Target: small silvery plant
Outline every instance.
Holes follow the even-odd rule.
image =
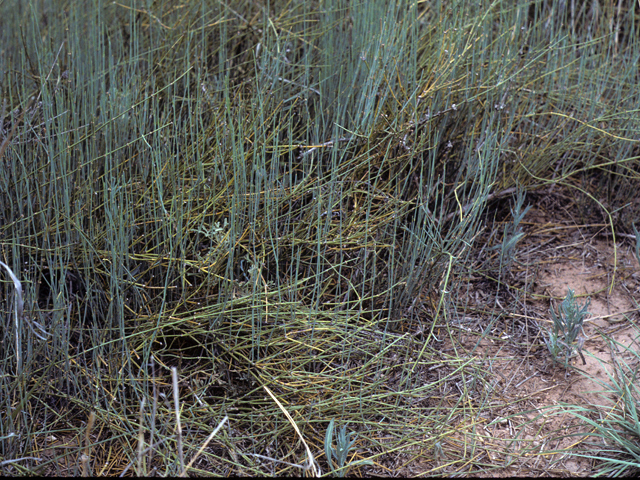
[[[511,214],[513,218],[512,222],[506,224],[504,228],[503,241],[497,245],[493,246],[489,250],[500,250],[499,261],[499,281],[502,282],[506,273],[510,271],[512,264],[515,259],[516,247],[517,243],[526,235],[522,230],[521,223],[527,213],[531,209],[531,204],[524,208],[525,195],[523,191],[518,191],[514,208],[511,209]]]
[[[227,218],[224,218],[222,222],[215,222],[208,228],[202,224],[196,229],[192,229],[191,231],[205,236],[211,243],[208,253],[204,257],[196,252],[196,257],[200,262],[212,263],[216,260],[213,256],[215,251],[220,247],[222,251],[228,251],[230,243],[228,234],[229,226]]]
[[[568,368],[569,362],[575,348],[583,359],[583,364],[585,362],[581,352],[581,338],[578,338],[578,333],[582,329],[584,319],[590,313],[587,311],[590,301],[588,298],[585,304],[581,306],[577,304],[573,291],[570,288],[567,295],[558,308],[558,313],[554,312],[553,308],[550,308],[550,312],[553,323],[553,330],[547,329],[547,336],[545,342],[552,356],[554,361],[559,363],[561,358],[563,358],[565,369]]]
[[[511,214],[513,218],[513,222],[506,225],[504,231],[503,242],[499,245],[500,249],[500,266],[501,264],[500,275],[501,279],[505,271],[509,271],[515,257],[516,244],[525,236],[520,225],[524,217],[530,209],[530,205],[523,209],[525,196],[523,191],[518,191],[515,208],[511,209]]]
[[[352,432],[346,433],[346,426],[343,426],[337,433],[336,444],[336,448],[331,447],[334,427],[334,420],[332,419],[327,429],[324,443],[325,453],[329,467],[333,474],[339,477],[344,477],[350,467],[358,465],[373,465],[372,461],[362,460],[346,464],[349,451],[355,442],[357,438],[351,439]],[[334,468],[332,458],[334,458],[338,468]]]

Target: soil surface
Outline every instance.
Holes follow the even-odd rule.
[[[600,439],[588,435],[591,430],[569,412],[570,405],[590,408],[604,416],[619,406],[611,395],[603,392],[605,384],[614,376],[613,355],[624,355],[624,345],[638,352],[640,339],[640,268],[634,253],[635,240],[628,235],[616,237],[616,244],[606,226],[584,226],[565,212],[549,212],[536,205],[525,216],[523,230],[527,235],[518,245],[516,274],[504,281],[509,287],[496,288],[496,282],[475,281],[468,296],[478,311],[493,301],[497,308],[505,307],[492,326],[486,319],[496,317],[496,308],[485,316],[468,315],[460,326],[460,336],[444,341],[444,350],[463,350],[488,372],[486,377],[492,391],[479,415],[482,420],[461,419],[458,437],[448,439],[449,447],[457,452],[464,443],[475,446],[473,465],[492,465],[486,476],[590,476],[597,472],[597,467],[592,460],[569,454],[567,450],[587,454],[593,451]],[[568,369],[552,360],[544,340],[553,325],[550,308],[557,312],[558,306],[568,293],[568,288],[573,290],[579,306],[589,301],[589,313],[581,333],[583,358],[575,351]],[[411,476],[420,475],[420,465],[414,465],[404,473]],[[433,473],[434,462],[429,458],[422,468]],[[614,348],[604,336],[618,343]],[[633,363],[633,358],[627,354],[625,361]],[[453,473],[444,468],[443,473]]]

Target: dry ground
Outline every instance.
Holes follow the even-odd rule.
[[[442,451],[471,448],[469,464],[490,466],[487,476],[587,476],[596,473],[596,466],[589,460],[563,453],[548,452],[576,448],[586,454],[594,449],[586,445],[598,440],[584,435],[564,436],[591,431],[569,413],[563,413],[561,404],[589,406],[597,404],[602,415],[606,415],[617,399],[596,393],[603,388],[596,381],[607,382],[612,373],[612,351],[602,332],[623,345],[638,349],[640,316],[637,306],[640,301],[640,268],[634,255],[633,240],[628,237],[617,237],[615,248],[607,225],[583,225],[569,210],[558,206],[563,197],[541,198],[525,216],[523,229],[527,235],[518,246],[516,274],[506,281],[511,288],[496,288],[497,282],[475,277],[471,279],[465,312],[457,332],[444,341],[444,350],[470,356],[487,375],[488,403],[469,407],[469,416],[457,420],[460,434],[447,439]],[[573,368],[566,372],[564,367],[553,363],[543,339],[545,326],[551,327],[550,305],[556,308],[571,287],[582,305],[590,297],[589,317],[583,329],[585,340],[583,349],[586,365],[577,354],[571,361]],[[432,471],[438,463],[433,457],[407,466],[400,474],[415,476]],[[486,308],[493,302],[498,308],[509,305],[491,326],[489,318],[496,315],[496,309]],[[449,472],[445,458],[439,462],[443,473]]]

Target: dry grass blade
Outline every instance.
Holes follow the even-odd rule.
[[[85,432],[85,448],[83,454],[81,455],[82,477],[88,477],[92,476],[91,465],[90,466],[91,456],[91,440],[90,436],[95,422],[96,417],[95,412],[91,412]]]
[[[179,464],[179,471],[184,472],[184,457],[183,448],[182,429],[180,415],[180,409],[178,383],[178,376],[176,366],[171,368],[173,391],[174,406],[176,425],[177,449]]]
[[[13,283],[15,291],[14,298],[14,324],[15,328],[16,356],[16,374],[19,375],[22,373],[22,345],[20,332],[21,332],[19,321],[24,318],[24,302],[22,294],[22,285],[13,272],[6,264],[0,261],[0,266],[5,268]]]
[[[203,452],[206,448],[210,442],[224,425],[228,419],[228,416],[225,416],[218,425],[211,433],[207,438],[200,449],[193,457],[182,472],[180,473],[180,477],[186,477],[188,471]]]
[[[321,471],[319,467],[316,463],[314,457],[311,452],[296,424],[287,411],[280,402],[271,391],[267,387],[263,385],[264,390],[268,393],[271,398],[275,401],[279,408],[284,414],[296,432],[299,438],[303,444],[306,450],[307,456],[307,461],[305,464],[305,470],[311,473],[311,475],[315,477],[319,477],[322,475]]]
[[[24,314],[24,303],[22,291],[22,287],[21,283],[10,268],[4,263],[0,260],[0,266],[5,268],[12,281],[14,285],[15,291],[15,313],[18,318],[22,318]]]

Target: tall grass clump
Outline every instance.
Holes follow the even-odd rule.
[[[553,324],[552,329],[547,329],[547,336],[544,340],[551,355],[554,362],[560,363],[560,358],[564,355],[564,367],[568,370],[569,361],[576,349],[581,356],[581,347],[584,339],[578,335],[583,328],[583,323],[585,319],[589,314],[588,310],[590,301],[589,297],[583,305],[579,305],[572,290],[568,289],[567,295],[558,307],[557,312],[551,307],[550,314]],[[584,357],[582,357],[583,363],[585,363]]]
[[[318,473],[311,456],[331,471],[331,459],[324,458],[324,433],[332,419],[358,433],[348,464],[382,474],[391,455],[419,456],[422,447],[452,449],[451,471],[467,464],[455,445],[441,446],[462,421],[451,385],[466,379],[471,360],[440,349],[436,326],[446,319],[462,262],[473,250],[486,206],[513,187],[536,188],[553,181],[587,191],[577,182],[602,169],[631,181],[638,170],[631,149],[633,134],[634,91],[631,77],[614,81],[622,52],[637,52],[633,32],[622,29],[610,54],[613,36],[599,31],[606,22],[577,13],[570,30],[549,21],[559,2],[417,2],[413,1],[235,2],[108,2],[57,4],[35,1],[0,3],[2,133],[0,191],[0,256],[23,284],[25,312],[50,334],[44,340],[25,331],[21,351],[9,322],[2,323],[0,452],[2,473],[76,473],[70,465],[83,453],[83,471],[99,475],[122,473],[135,463],[138,472],[299,475],[301,466]],[[2,315],[9,317],[12,282],[2,281]],[[625,29],[633,29],[633,9],[616,16]],[[626,152],[614,164],[597,145]],[[204,440],[226,416],[227,424],[204,449]],[[595,66],[597,75],[578,73]]]

